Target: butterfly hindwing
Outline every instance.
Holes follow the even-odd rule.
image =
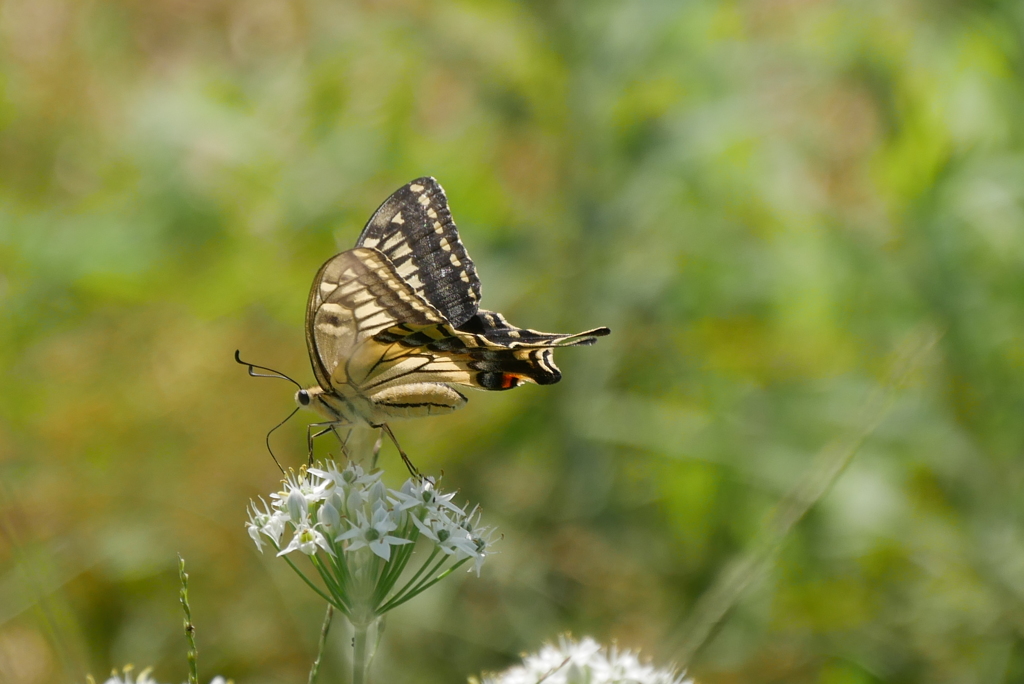
[[[434,178],[424,177],[415,180],[398,189],[377,209],[361,233],[356,246],[378,249],[391,261],[398,273],[414,291],[429,302],[453,325],[458,326],[476,315],[481,294],[480,282],[474,265],[460,239],[443,190]]]
[[[610,329],[603,327],[573,334],[547,333],[530,329],[519,328],[509,323],[502,314],[480,309],[474,316],[459,326],[458,331],[481,336],[494,345],[511,347],[552,347],[585,346],[596,342],[597,337],[609,335]]]
[[[513,388],[527,381],[542,385],[553,384],[560,380],[561,374],[553,359],[553,348],[559,346],[572,346],[592,343],[597,337],[608,333],[602,328],[572,335],[550,334],[516,328],[507,324],[504,318],[490,312],[480,312],[487,315],[490,323],[502,322],[501,333],[513,341],[508,345],[501,335],[494,334],[495,325],[481,329],[480,333],[455,329],[446,323],[416,330],[407,325],[395,326],[379,333],[375,338],[378,342],[408,348],[424,358],[432,359],[431,372],[440,372],[443,367],[447,373],[443,381],[488,390],[504,390]],[[509,337],[508,333],[517,333],[519,338]]]

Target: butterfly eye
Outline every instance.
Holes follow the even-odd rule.
[[[296,394],[296,400],[300,405],[305,406],[309,405],[310,401],[310,396],[307,390],[301,388]]]

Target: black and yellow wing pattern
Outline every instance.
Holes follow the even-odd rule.
[[[319,269],[308,299],[306,335],[311,361],[320,388],[313,407],[337,422],[365,421],[376,426],[392,418],[442,414],[461,407],[467,399],[451,385],[490,390],[507,390],[526,382],[551,385],[562,377],[552,358],[555,347],[585,345],[610,332],[603,327],[567,336],[514,327],[500,314],[480,309],[481,288],[476,269],[458,235],[442,188],[433,178],[419,178],[400,188],[379,207],[364,229],[355,248],[334,256]]]

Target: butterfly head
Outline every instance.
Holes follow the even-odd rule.
[[[295,394],[295,401],[299,408],[307,408],[319,414],[331,422],[339,422],[350,423],[353,418],[351,408],[344,398],[335,393],[328,393],[318,386],[307,388],[300,388]]]
[[[319,398],[323,391],[320,387],[315,387],[311,388],[300,388],[295,394],[295,400],[297,405],[306,408],[314,408],[316,403],[319,403]]]

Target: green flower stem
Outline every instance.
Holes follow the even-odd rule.
[[[439,550],[435,547],[416,573],[410,578],[402,588],[395,593],[391,600],[402,594],[421,577],[429,565],[438,554]],[[383,602],[384,598],[383,594],[379,598],[378,603]]]
[[[375,622],[375,638],[371,647],[369,657],[369,663],[368,667],[372,667],[373,661],[377,653],[385,630],[386,620],[386,615],[380,615]]]
[[[284,559],[293,570],[302,578],[304,582],[320,596],[324,600],[343,612],[347,617],[350,613],[345,605],[339,605],[336,601],[321,590],[305,576],[291,560],[286,556],[279,556]]]
[[[412,592],[416,594],[420,593],[424,584],[430,581],[432,577],[451,557],[443,553],[436,563],[425,572],[414,586],[412,580],[396,595],[403,595]],[[412,585],[412,589],[406,589]]]
[[[457,569],[467,562],[470,558],[466,558],[458,561],[449,568],[428,582],[422,583],[416,587],[414,594],[402,599],[403,602],[412,598],[452,574]]]
[[[310,560],[314,567],[319,573],[327,588],[334,598],[336,604],[347,605],[347,595],[339,586],[334,576],[325,568],[323,562],[315,555],[311,555]],[[343,612],[347,615],[351,612],[343,608]]]
[[[448,561],[448,556],[444,556],[427,572],[425,577],[414,586],[410,587],[415,578],[405,585],[401,591],[397,592],[395,596],[379,609],[380,614],[387,612],[417,595],[437,582],[451,574],[454,570],[470,559],[468,557],[457,562],[450,568],[436,577],[431,576]],[[424,567],[429,563],[429,558]]]
[[[372,565],[366,575],[369,586],[376,587],[388,567],[388,563],[371,551],[372,555]]]
[[[352,680],[353,684],[368,684],[369,680],[369,668],[368,647],[369,641],[367,637],[367,632],[369,625],[363,624],[354,624],[353,649],[353,675]]]
[[[382,602],[389,591],[393,588],[407,564],[412,554],[419,536],[418,529],[409,530],[409,522],[401,532],[401,537],[409,539],[411,543],[396,548],[391,561],[386,567],[385,571],[377,583],[377,588],[374,598],[376,604]]]
[[[330,556],[330,562],[334,570],[334,574],[338,581],[339,588],[347,594],[348,587],[351,585],[352,579],[347,563],[345,561],[344,549],[332,539],[329,542],[335,555]]]
[[[445,578],[470,559],[466,558],[459,561],[450,568],[432,580],[419,586],[414,590],[401,597],[396,596],[378,611],[382,614],[391,610],[410,600],[423,591]]]

